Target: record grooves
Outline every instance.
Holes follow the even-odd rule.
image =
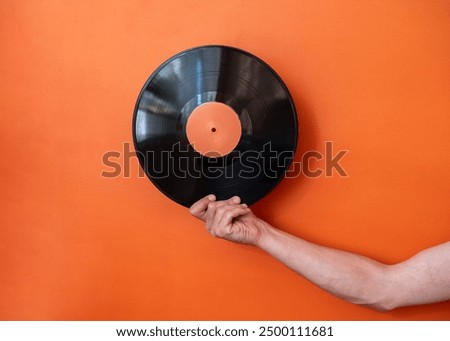
[[[181,52],[165,62],[149,77],[138,97],[133,118],[133,132],[134,144],[141,167],[156,187],[167,196],[187,208],[200,198],[211,193],[221,200],[238,194],[247,205],[256,202],[272,190],[284,176],[293,158],[297,142],[297,117],[293,101],[286,86],[274,70],[259,58],[245,51],[225,46],[203,46]]]

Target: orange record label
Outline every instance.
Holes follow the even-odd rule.
[[[241,137],[241,124],[237,113],[230,107],[224,103],[216,102],[207,102],[195,108],[188,118],[186,126],[186,134],[189,142],[197,152],[208,157],[218,157],[227,155],[236,147]]]

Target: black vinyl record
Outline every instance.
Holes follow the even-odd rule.
[[[272,190],[284,176],[293,159],[297,143],[297,116],[293,101],[285,84],[272,68],[256,56],[239,49],[223,46],[201,46],[177,54],[162,64],[148,79],[139,95],[134,112],[133,123],[133,135],[136,152],[141,166],[154,185],[169,198],[182,205],[188,207],[201,198],[209,194],[215,194],[220,201],[238,194],[244,203],[253,204]],[[186,128],[193,112],[206,103],[223,103],[238,117],[239,137],[226,154],[210,154],[198,151],[194,141],[189,140]],[[222,128],[229,120],[225,118],[209,130],[203,140],[221,143],[213,141]],[[227,139],[230,134],[226,131],[221,137]]]

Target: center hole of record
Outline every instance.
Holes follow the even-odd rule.
[[[237,114],[230,106],[220,102],[208,102],[202,104],[194,109],[188,118],[186,126],[186,135],[189,142],[196,151],[205,156],[210,157],[217,157],[224,156],[233,151],[239,142],[242,132],[241,123]]]

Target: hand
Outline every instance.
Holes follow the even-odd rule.
[[[241,204],[241,199],[236,196],[227,200],[217,201],[214,195],[208,195],[195,203],[189,208],[192,215],[205,222],[207,231],[216,237],[222,238],[234,242],[256,245],[258,241],[266,223],[255,216],[246,204]]]

